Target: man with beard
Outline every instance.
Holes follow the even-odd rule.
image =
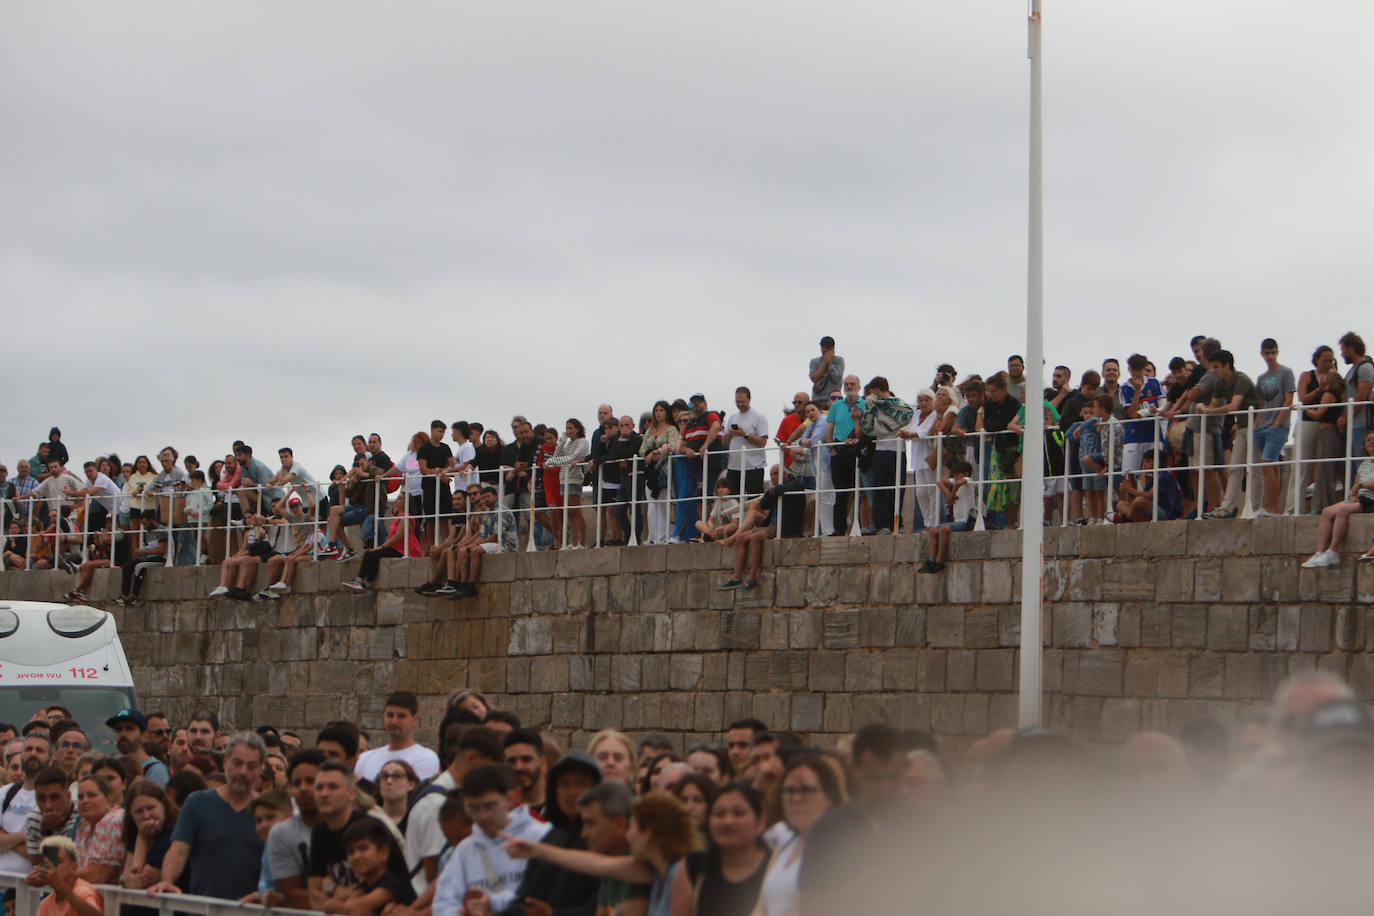
[[[312,831],[319,822],[319,814],[314,795],[314,783],[319,768],[325,761],[324,754],[316,748],[300,750],[289,759],[287,772],[288,790],[297,812],[294,816],[273,826],[267,839],[266,850],[270,873],[284,900],[277,902],[291,908],[308,909],[310,904],[307,882]]]
[[[544,744],[539,732],[526,728],[511,729],[503,740],[505,762],[515,773],[520,783],[524,802],[535,813],[547,817],[543,809],[546,801],[545,788],[545,766],[543,754]]]
[[[117,749],[132,761],[138,765],[143,776],[161,787],[166,785],[170,774],[165,764],[148,753],[144,746],[148,723],[146,718],[138,709],[124,708],[106,721],[106,725],[114,731]]]
[[[263,768],[266,749],[261,737],[250,731],[232,736],[227,745],[224,768],[226,783],[218,788],[192,793],[182,806],[161,871],[162,879],[149,890],[154,894],[185,892],[196,895],[238,900],[257,889],[264,844],[257,833],[251,808],[255,785]],[[189,862],[192,874],[186,888],[180,888],[176,882]]]
[[[0,804],[0,871],[16,873],[28,872],[31,864],[26,852],[26,824],[29,812],[37,808],[34,777],[50,764],[51,746],[48,737],[40,734],[30,734],[24,741],[20,756],[22,780],[14,783],[6,789]]]
[[[357,805],[357,787],[352,771],[346,764],[336,761],[327,761],[319,765],[314,782],[314,799],[318,820],[311,832],[308,884],[311,909],[326,911],[326,904],[332,901],[342,902],[360,882],[350,867],[343,836],[347,827],[359,819],[372,816]],[[392,843],[389,850],[387,870],[408,881],[405,860],[397,845]]]

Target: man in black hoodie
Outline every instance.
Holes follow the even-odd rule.
[[[566,870],[542,860],[530,860],[512,905],[498,916],[593,916],[600,880]],[[586,850],[577,800],[588,790],[601,782],[600,768],[590,754],[576,749],[568,752],[556,762],[549,772],[544,805],[540,813],[554,828],[542,841],[562,848]]]

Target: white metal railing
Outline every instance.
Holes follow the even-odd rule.
[[[147,891],[130,889],[109,885],[95,885],[103,900],[103,910],[106,916],[121,916],[125,907],[139,907],[162,916],[185,914],[189,916],[243,916],[247,914],[281,914],[285,916],[308,916],[312,911],[281,907],[269,907],[258,904],[248,904],[214,898],[181,894],[150,895]],[[13,889],[16,897],[15,913],[24,916],[35,913],[41,900],[49,890],[45,887],[32,887],[27,883],[25,875],[0,872],[0,888]]]
[[[622,520],[621,540],[631,545],[697,538],[696,529],[678,524],[678,519],[707,519],[715,490],[706,470],[729,472],[743,486],[748,476],[742,466],[751,462],[767,488],[767,468],[785,467],[781,456],[810,449],[812,477],[805,489],[807,509],[814,514],[810,534],[820,536],[823,507],[843,498],[848,502],[844,523],[833,533],[861,536],[867,530],[899,530],[906,504],[938,484],[917,479],[914,467],[901,472],[908,453],[904,439],[895,453],[895,469],[876,482],[857,467],[857,459],[836,454],[842,443],[775,444],[688,456],[675,453],[651,463],[640,456],[577,462],[589,477],[577,488],[579,505],[569,507],[559,480],[560,507],[548,506],[538,491],[543,488],[544,462],[540,456],[517,492],[506,490],[515,469],[507,465],[484,474],[495,474],[498,506],[508,507],[517,527],[518,550],[578,547],[571,512],[592,513],[587,546],[603,546],[608,531],[607,512]],[[212,491],[222,520],[207,518],[204,511],[192,523],[185,512],[188,490],[179,489],[158,494],[159,521],[127,532],[132,548],[142,545],[150,531],[165,545],[165,565],[218,562],[231,556],[251,520],[233,520],[233,505],[258,505],[272,499],[280,509],[292,490],[252,485]],[[11,522],[18,522],[24,569],[48,559],[56,567],[65,554],[84,560],[92,555],[92,533],[81,519],[89,518],[92,501],[114,497],[83,496],[75,500],[50,500],[48,516],[61,516],[61,503],[76,507],[61,521],[41,526],[35,500],[0,500],[0,531],[6,532],[6,551],[17,557],[8,530]],[[1169,468],[1156,461],[1151,483],[1151,518],[1159,518],[1159,475],[1213,477],[1212,484],[1236,492],[1238,474],[1244,495],[1233,508],[1241,517],[1252,517],[1263,463],[1256,459],[1255,417],[1267,407],[1234,412],[1246,418],[1244,458],[1229,463],[1214,454],[1208,420],[1222,421],[1228,415],[1195,413],[1177,419],[1185,420],[1192,432],[1196,461]],[[443,511],[442,500],[412,493],[412,485],[434,475],[389,473],[371,486],[371,504],[359,524],[373,523],[371,547],[385,540],[385,521],[401,519],[407,538],[413,530],[423,536],[422,544],[432,545],[447,525],[478,523],[487,509]],[[1366,405],[1346,402],[1318,406],[1345,412],[1344,455],[1303,455],[1302,412],[1319,408],[1296,403],[1290,410],[1289,436],[1280,461],[1268,463],[1280,471],[1279,486],[1288,488],[1282,514],[1303,514],[1309,472],[1324,465],[1337,465],[1347,493],[1362,444],[1353,441],[1355,411]],[[1015,426],[1002,431],[969,430],[962,438],[973,481],[977,529],[986,528],[991,488],[1020,484],[1019,477],[994,477],[989,466],[995,453],[995,437],[1019,435]],[[304,493],[299,514],[270,521],[268,530],[276,533],[276,546],[311,544],[311,556],[319,560],[318,532],[328,531],[330,520],[318,498],[329,485]],[[1162,417],[1101,421],[1108,494],[1114,494],[1125,475],[1115,461],[1127,423],[1151,424],[1150,447],[1159,457],[1173,452],[1167,445],[1168,422]],[[1076,513],[1072,468],[1078,444],[1066,436],[1062,470],[1055,498],[1061,508],[1060,525],[1068,525]],[[853,486],[833,486],[833,468],[837,460],[856,461]],[[610,501],[605,461],[630,462]],[[953,433],[934,437],[937,479],[946,467],[946,446]],[[892,506],[892,518],[873,518],[869,526],[861,524],[863,507]],[[784,514],[794,511],[789,500],[779,499],[775,511],[778,538],[788,526]],[[1202,517],[1208,488],[1200,480],[1192,487],[1196,505],[1190,516]],[[642,491],[651,467],[660,478],[659,496]],[[498,511],[495,526],[499,542],[508,516]],[[209,557],[208,544],[222,541],[221,554]],[[693,474],[693,484],[681,487],[678,477],[685,472]],[[451,475],[438,475],[440,487],[452,487]],[[749,495],[736,493],[742,517]],[[937,488],[941,523],[947,510]],[[386,492],[389,481],[398,483],[394,497]],[[392,515],[396,503],[406,500],[400,515]],[[407,503],[418,500],[420,512]]]

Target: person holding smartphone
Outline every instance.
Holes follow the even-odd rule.
[[[69,837],[58,835],[45,838],[40,846],[40,863],[35,870],[53,892],[38,905],[35,916],[103,916],[103,904],[100,895],[90,883],[77,876],[77,846]]]

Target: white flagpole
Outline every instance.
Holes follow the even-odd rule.
[[[1042,669],[1041,604],[1043,564],[1043,474],[1044,432],[1042,415],[1044,363],[1043,348],[1043,302],[1042,121],[1041,0],[1032,0],[1028,22],[1028,54],[1031,64],[1029,176],[1028,263],[1025,432],[1022,465],[1021,512],[1023,548],[1019,704],[1019,725],[1024,728],[1042,724]]]

